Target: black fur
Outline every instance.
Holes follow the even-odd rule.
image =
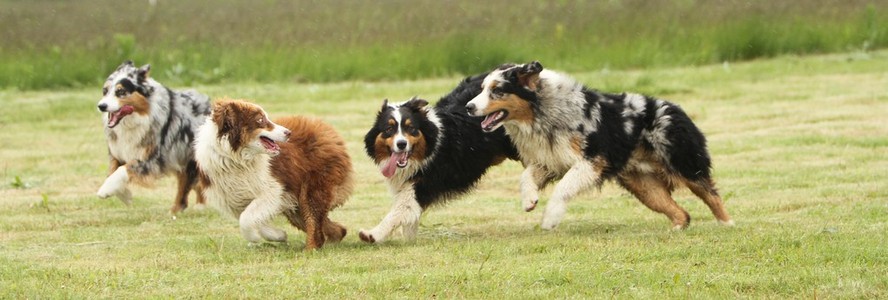
[[[465,78],[453,91],[439,100],[434,106],[443,130],[439,130],[424,114],[417,110],[406,111],[406,105],[399,108],[404,119],[412,118],[414,123],[422,124],[419,128],[425,137],[428,153],[431,158],[426,164],[425,168],[412,175],[407,181],[414,184],[415,198],[423,209],[468,192],[493,164],[504,158],[517,160],[517,151],[502,129],[486,134],[482,132],[480,124],[483,118],[468,116],[465,107],[466,103],[481,92],[481,82],[487,74],[482,74]],[[394,110],[386,105],[378,115],[374,125],[365,137],[365,147],[368,155],[372,158],[376,157],[375,148],[376,137],[381,133],[385,136],[388,116]],[[440,142],[436,141],[441,132]]]

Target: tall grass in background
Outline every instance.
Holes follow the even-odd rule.
[[[473,1],[390,1],[368,2],[346,1],[157,1],[155,6],[146,1],[83,0],[79,1],[0,1],[0,88],[36,89],[98,85],[114,67],[126,58],[155,66],[153,76],[174,85],[228,81],[324,82],[346,80],[398,80],[480,72],[504,62],[542,61],[545,66],[569,71],[694,65],[768,57],[781,54],[803,54],[843,51],[864,51],[888,46],[888,1],[838,0],[787,1],[702,1],[682,0],[660,1],[490,1],[483,4]]]

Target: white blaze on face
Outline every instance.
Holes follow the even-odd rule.
[[[263,111],[264,114],[267,121],[275,127],[271,131],[263,129],[260,135],[268,138],[276,142],[287,142],[288,138],[287,132],[290,131],[286,128],[271,121],[267,114]]]
[[[392,140],[392,145],[389,145],[393,152],[409,152],[411,147],[411,146],[407,139],[403,129],[402,123],[403,117],[400,112],[396,107],[392,114],[392,116],[396,123],[397,132],[394,136]],[[403,149],[398,147],[399,143],[407,145]]]
[[[126,77],[125,73],[121,72],[118,74],[113,74],[111,78],[108,79],[103,87],[106,92],[102,97],[98,103],[100,107],[103,103],[106,107],[105,112],[114,112],[120,109],[121,106],[119,100],[116,95],[116,84]]]
[[[485,111],[489,104],[491,97],[491,91],[490,86],[494,83],[504,82],[505,80],[502,75],[505,70],[495,70],[489,74],[485,78],[482,83],[482,92],[466,104],[472,104],[476,107],[474,113],[470,113],[470,115],[475,116],[485,116]]]

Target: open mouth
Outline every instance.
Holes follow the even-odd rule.
[[[109,112],[109,116],[108,127],[113,128],[118,125],[123,118],[129,114],[133,113],[133,106],[129,105],[124,105],[118,110],[114,112]]]
[[[402,168],[406,167],[408,163],[408,159],[410,152],[406,151],[400,152],[392,152],[390,159],[386,163],[382,168],[382,173],[387,179],[393,176],[397,168]]]
[[[502,123],[508,115],[508,112],[504,110],[500,110],[493,113],[487,115],[481,123],[482,130],[485,132],[491,132],[497,129]]]
[[[280,152],[280,148],[278,144],[269,138],[262,136],[259,137],[259,138],[262,145],[266,150],[269,154],[277,154]]]

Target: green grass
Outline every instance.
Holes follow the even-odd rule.
[[[0,86],[27,90],[51,88],[97,86],[124,59],[154,64],[156,77],[170,83],[186,85],[226,82],[328,82],[350,80],[386,81],[450,76],[480,72],[507,61],[520,62],[539,60],[547,66],[574,71],[701,65],[791,54],[863,51],[888,47],[888,2],[868,0],[741,1],[727,0],[705,1],[686,0],[552,1],[381,1],[160,1],[153,7],[146,1],[83,0],[79,1],[0,1]]]
[[[382,98],[403,99],[416,95],[435,100],[454,86],[459,78],[392,82],[349,82],[329,84],[234,84],[197,86],[209,95],[252,98],[276,117],[295,113],[319,116],[334,125],[346,139],[355,165],[358,186],[351,200],[331,216],[351,230],[343,242],[313,253],[302,253],[304,235],[277,220],[291,235],[290,245],[249,247],[239,235],[236,222],[210,210],[188,210],[175,221],[168,216],[175,180],[161,180],[154,189],[136,188],[133,208],[113,199],[99,200],[93,195],[105,177],[107,164],[100,120],[94,106],[99,97],[98,87],[63,91],[0,91],[0,184],[0,298],[611,298],[888,298],[888,170],[888,87],[888,51],[805,57],[788,56],[745,63],[634,71],[578,72],[573,74],[589,85],[613,92],[626,89],[659,95],[681,104],[708,136],[717,178],[728,209],[738,224],[732,228],[718,226],[703,203],[684,190],[675,196],[693,217],[690,229],[670,233],[668,219],[647,209],[612,183],[572,201],[566,219],[555,232],[543,232],[538,226],[542,211],[526,213],[520,209],[518,183],[521,166],[512,162],[493,168],[476,192],[425,214],[416,242],[397,238],[382,245],[364,245],[356,236],[357,229],[373,227],[389,210],[390,200],[381,175],[362,151],[361,141]]]

